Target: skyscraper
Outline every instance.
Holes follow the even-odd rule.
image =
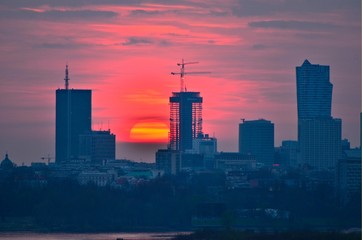
[[[298,119],[306,119],[324,117],[331,117],[331,113],[332,93],[333,86],[329,80],[329,66],[318,65],[316,64],[312,64],[307,60],[305,60],[301,67],[296,67],[297,89],[298,115]]]
[[[261,119],[257,120],[244,121],[239,124],[239,153],[245,154],[249,154],[254,155],[257,162],[262,163],[267,166],[271,166],[274,162],[274,125],[271,121]]]
[[[299,146],[301,163],[308,165],[316,169],[335,168],[336,164],[342,153],[341,140],[341,119],[334,119],[331,114],[332,100],[332,92],[333,86],[330,82],[329,66],[325,66],[316,64],[312,64],[306,59],[301,66],[296,68],[298,119],[298,142]]]
[[[325,118],[317,118],[315,119],[303,119],[299,120],[299,128],[300,130],[298,134],[300,155],[302,163],[317,169],[335,168],[338,161],[342,157],[341,126],[341,119]]]
[[[63,163],[78,157],[79,153],[79,135],[91,132],[91,90],[75,89],[69,89],[69,83],[68,66],[66,66],[65,89],[57,89],[56,92],[56,163]]]
[[[170,133],[169,138],[170,144],[170,148],[174,150],[184,151],[188,149],[192,149],[192,142],[198,135],[202,133],[202,102],[203,100],[199,92],[173,92],[173,93],[169,100],[170,102]]]

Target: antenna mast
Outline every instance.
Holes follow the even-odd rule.
[[[68,65],[66,65],[65,74],[65,80],[64,78],[65,82],[65,89],[68,90],[69,86],[69,81],[70,79],[69,78]]]
[[[177,63],[177,66],[181,66],[180,71],[181,72],[171,72],[172,75],[180,75],[180,92],[185,92],[187,91],[184,83],[184,76],[187,74],[200,74],[211,73],[209,72],[185,72],[185,65],[191,64],[195,64],[200,62],[184,62],[184,60],[183,58],[181,63]]]

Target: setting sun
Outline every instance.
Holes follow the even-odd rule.
[[[131,141],[140,142],[167,142],[169,129],[165,123],[153,122],[148,122],[144,123],[137,123],[131,128],[129,137]]]

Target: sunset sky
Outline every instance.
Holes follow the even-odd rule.
[[[313,64],[330,65],[333,88],[332,115],[343,120],[342,136],[350,140],[352,146],[359,146],[359,115],[361,107],[361,0],[225,0],[221,1],[181,0],[177,1],[161,0],[127,0],[123,1],[107,0],[41,0],[37,1],[21,0],[2,0],[0,4],[0,159],[8,152],[10,158],[18,164],[42,161],[41,157],[55,155],[55,89],[64,87],[64,76],[65,64],[69,65],[71,88],[93,89],[92,101],[93,129],[110,129],[117,137],[117,157],[152,162],[158,146],[166,146],[169,124],[169,97],[173,91],[179,91],[180,85],[179,77],[169,74],[180,70],[176,64],[183,59],[200,63],[186,66],[186,71],[209,71],[209,74],[186,76],[186,86],[189,91],[200,91],[203,98],[203,131],[218,138],[218,151],[237,151],[238,127],[241,118],[250,119],[264,118],[275,123],[275,145],[279,146],[282,140],[297,139],[297,115],[295,67],[301,65],[306,58]]]

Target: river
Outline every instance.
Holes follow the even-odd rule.
[[[27,232],[5,233],[0,233],[0,239],[3,240],[114,240],[118,239],[131,240],[167,240],[178,234],[188,234],[186,233],[171,232],[151,233],[99,233],[95,234],[91,233],[82,233],[78,234],[70,233],[37,233]]]

